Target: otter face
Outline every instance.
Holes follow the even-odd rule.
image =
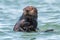
[[[37,9],[35,7],[31,6],[28,6],[23,9],[23,14],[27,16],[37,16]]]

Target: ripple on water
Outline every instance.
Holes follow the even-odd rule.
[[[0,0],[0,40],[60,40],[60,2],[59,4],[60,1],[58,0],[23,0],[25,1],[21,0],[23,1],[19,0]],[[22,11],[24,7],[28,6],[29,5],[35,6],[38,10],[38,26],[40,30],[40,31],[35,33],[36,32],[31,33],[23,32],[14,32],[13,29],[14,25],[22,14],[23,11]],[[49,29],[52,28],[56,31],[52,32],[46,32],[48,33],[40,32],[41,31],[43,31],[47,29]]]

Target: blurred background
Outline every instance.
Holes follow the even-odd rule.
[[[60,40],[60,0],[0,0],[0,40]],[[27,6],[33,6],[37,8],[38,10],[38,25],[39,31],[37,32],[28,33],[24,32],[15,32],[14,33],[13,28],[15,24],[18,20],[22,14],[23,12],[23,8]],[[46,30],[48,29],[54,29],[54,32],[40,32]]]

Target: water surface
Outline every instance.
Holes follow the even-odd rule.
[[[0,40],[60,40],[60,0],[0,0]],[[14,33],[13,28],[15,24],[18,20],[22,14],[23,11],[22,11],[24,7],[29,6],[31,6],[29,5],[34,6],[38,9],[38,28],[41,29],[37,32],[33,32],[29,33],[25,32],[15,32]],[[46,30],[48,29],[54,29],[54,32],[40,32]]]

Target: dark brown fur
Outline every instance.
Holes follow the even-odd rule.
[[[27,32],[36,31],[37,27],[37,15],[38,13],[36,8],[32,6],[28,6],[23,9],[23,13],[19,20],[15,25],[13,30],[16,31],[23,31]]]

